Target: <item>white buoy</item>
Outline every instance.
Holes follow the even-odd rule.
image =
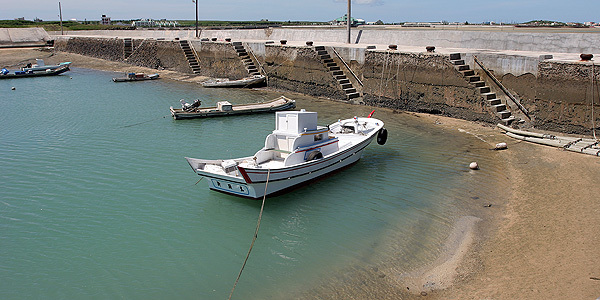
[[[16,88],[14,86],[10,89],[12,90],[16,90]]]
[[[496,150],[502,150],[507,149],[507,144],[503,142],[496,144],[495,149]]]
[[[470,163],[469,167],[470,169],[475,170],[479,169],[479,167],[477,163],[478,162],[473,162],[471,163]]]

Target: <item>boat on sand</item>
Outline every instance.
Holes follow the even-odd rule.
[[[203,87],[247,87],[259,84],[264,82],[266,78],[264,75],[255,75],[253,76],[244,78],[237,80],[232,80],[225,78],[221,78],[213,79],[202,82]]]
[[[200,107],[200,100],[197,100],[190,104],[186,103],[184,100],[180,100],[182,104],[182,108],[178,109],[171,107],[169,108],[174,119],[185,119],[211,117],[228,116],[244,114],[261,113],[287,110],[295,108],[295,101],[284,96],[283,96],[268,102],[233,105],[227,101],[223,101],[217,102],[217,107]]]
[[[266,137],[265,145],[252,156],[233,159],[206,159],[186,158],[190,166],[197,174],[206,178],[210,189],[228,194],[255,199],[268,195],[277,194],[294,187],[304,184],[335,171],[351,165],[360,159],[363,151],[376,136],[379,144],[384,145],[387,139],[387,132],[382,121],[374,118],[355,118],[340,120],[326,127],[317,126],[317,113],[302,110],[276,112],[275,130]]]

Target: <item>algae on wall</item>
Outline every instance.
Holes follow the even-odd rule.
[[[525,74],[517,77],[511,74],[505,74],[501,79],[502,83],[517,95],[532,117],[532,123],[536,128],[566,133],[591,134],[592,122],[592,69],[594,69],[594,97],[595,123],[598,127],[600,120],[600,98],[597,80],[600,76],[600,69],[593,66],[591,62],[570,62],[540,61],[537,72],[538,76],[531,74]]]
[[[450,63],[447,56],[431,54],[424,54],[404,53],[393,51],[367,51],[364,65],[356,71],[362,75],[364,86],[364,102],[369,105],[386,107],[394,109],[441,114],[462,119],[494,122],[494,117],[479,94]]]
[[[292,47],[280,45],[268,45],[265,48],[265,56],[259,58],[261,64],[264,68],[269,79],[269,86],[278,89],[283,89],[313,96],[325,97],[338,100],[346,100],[346,95],[340,88],[336,80],[317,56],[317,52],[311,47]]]

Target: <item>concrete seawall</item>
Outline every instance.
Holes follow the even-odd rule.
[[[79,32],[75,35],[55,36],[57,49],[122,62],[159,69],[169,69],[192,74],[177,39],[188,39],[197,52],[202,76],[240,78],[247,74],[231,43],[222,40],[226,38],[242,42],[254,54],[268,76],[270,87],[346,101],[346,95],[332,74],[319,59],[314,47],[305,46],[307,40],[337,50],[341,59],[336,59],[339,66],[346,62],[357,77],[348,76],[361,95],[359,102],[371,105],[403,110],[436,113],[469,120],[478,120],[493,123],[499,121],[478,92],[449,61],[450,53],[461,53],[467,64],[479,74],[498,95],[503,94],[475,67],[473,56],[477,57],[522,103],[530,113],[532,125],[538,128],[571,133],[591,133],[591,70],[598,79],[600,72],[592,63],[579,61],[579,50],[588,50],[600,35],[595,33],[540,33],[534,36],[529,33],[483,32],[421,31],[423,37],[417,38],[417,31],[399,31],[395,33],[388,30],[353,31],[361,36],[359,44],[336,43],[344,31],[337,29],[287,29],[271,28],[250,30],[202,30],[202,38],[216,38],[218,41],[203,41],[193,38],[194,31],[178,30],[152,30]],[[501,48],[514,47],[522,50],[477,49],[441,47],[443,40],[454,47],[468,37],[470,44]],[[133,37],[135,50],[129,58],[124,58],[122,37]],[[382,40],[394,35],[412,45],[397,44],[398,50],[387,49],[389,43],[381,44]],[[525,51],[521,49],[543,48],[553,43],[557,51],[573,51],[551,54],[553,58],[547,59],[548,52]],[[423,48],[434,34],[439,42],[434,52],[428,52]],[[504,39],[504,43],[484,44],[494,39]],[[542,39],[546,42],[530,44],[526,41]],[[566,46],[580,38],[576,48]],[[595,111],[600,110],[599,101],[595,99]],[[288,41],[284,46],[278,42],[284,39]],[[347,75],[350,71],[342,68]],[[410,39],[402,39],[412,35]],[[596,116],[596,124],[600,123]]]
[[[43,44],[51,38],[44,29],[40,28],[0,28],[0,46],[13,46],[28,45]]]

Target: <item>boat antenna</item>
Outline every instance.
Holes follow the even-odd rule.
[[[255,233],[248,252],[243,264],[238,275],[230,294],[228,300],[231,300],[231,298],[245,266],[252,250],[255,242],[257,238],[258,233],[263,212],[266,198],[267,190],[270,174],[270,169],[268,169],[267,178],[266,180],[264,193],[261,208],[258,219],[256,228]]]

